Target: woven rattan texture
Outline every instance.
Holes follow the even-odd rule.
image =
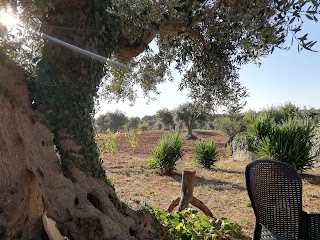
[[[262,226],[260,238],[262,240],[287,240],[283,238],[281,236],[277,236],[273,233],[271,232],[266,228]]]
[[[269,229],[275,232],[289,240],[299,240],[299,227],[302,211],[302,185],[300,177],[292,167],[277,161],[262,160],[264,161],[256,161],[248,165],[246,172],[248,192],[255,212],[257,222],[261,223]]]
[[[308,223],[307,230],[308,239],[316,240],[320,240],[320,213],[311,213],[307,215],[308,220],[307,223]]]

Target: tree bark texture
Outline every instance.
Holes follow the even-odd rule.
[[[86,175],[75,167],[71,167],[72,178],[68,178],[61,172],[61,161],[55,152],[51,132],[36,119],[36,112],[32,111],[28,91],[28,85],[23,71],[11,62],[6,62],[0,56],[0,96],[0,187],[1,191],[0,198],[0,238],[13,240],[18,239],[29,240],[48,239],[42,219],[44,212],[51,219],[55,221],[57,227],[62,235],[74,240],[97,239],[172,239],[167,232],[153,221],[151,216],[143,210],[134,211],[118,200],[113,188],[101,180]]]
[[[89,58],[71,50],[52,41],[46,41],[42,51],[42,58],[37,64],[37,77],[34,82],[29,83],[30,96],[37,106],[37,111],[42,113],[43,121],[53,133],[54,139],[54,143],[61,157],[61,162],[64,168],[66,176],[70,176],[69,169],[74,166],[89,175],[101,179],[105,178],[105,173],[102,167],[94,137],[93,119],[94,109],[94,98],[97,93],[103,73],[103,64],[96,62]],[[109,24],[100,19],[98,22],[94,16],[100,16],[99,10],[94,9],[94,6],[90,6],[89,1],[82,0],[78,1],[62,1],[56,0],[52,2],[52,7],[42,20],[43,25],[42,32],[52,37],[81,48],[101,55],[107,57],[113,52],[115,43],[112,34],[108,33],[102,38],[102,27]],[[109,47],[104,46],[106,41],[109,45]]]
[[[167,210],[168,212],[172,212],[177,205],[178,207],[178,211],[181,211],[189,207],[189,203],[201,210],[204,214],[208,216],[213,217],[213,215],[209,208],[200,200],[193,196],[194,184],[195,184],[196,176],[196,171],[192,169],[185,169],[183,172],[182,178],[181,195],[172,201],[169,206]]]
[[[192,124],[188,124],[188,136],[193,136],[192,129]]]
[[[193,134],[193,129],[192,124],[188,124],[187,126],[188,130],[188,134],[186,138],[188,139],[186,140],[195,140],[198,138],[194,135]]]
[[[178,210],[181,211],[184,209],[188,208],[189,203],[193,197],[193,191],[195,183],[195,181],[196,171],[192,169],[186,169],[183,171],[182,180],[181,195],[180,193],[181,198],[179,204]]]

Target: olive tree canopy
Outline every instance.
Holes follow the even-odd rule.
[[[196,139],[192,132],[193,126],[196,121],[205,121],[207,116],[205,107],[198,103],[185,103],[176,108],[174,112],[175,112],[176,118],[178,121],[182,121],[186,126],[188,130],[188,133],[187,138],[190,139]]]

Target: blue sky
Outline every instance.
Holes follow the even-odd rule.
[[[271,55],[265,58],[261,59],[261,66],[250,64],[243,66],[240,72],[240,80],[244,86],[248,89],[250,96],[246,99],[247,103],[244,110],[259,110],[263,108],[280,105],[289,101],[300,107],[311,107],[320,108],[320,52],[311,52],[304,50],[299,53],[296,47],[292,47],[292,49],[288,51],[278,49]],[[180,75],[174,74],[175,81],[171,83],[160,84],[158,88],[161,94],[157,96],[157,100],[151,102],[147,105],[144,98],[138,99],[135,105],[131,108],[129,102],[121,103],[114,102],[110,104],[103,102],[100,105],[100,110],[97,115],[117,109],[124,111],[129,116],[135,116],[142,117],[145,115],[153,115],[158,110],[164,108],[172,109],[187,101],[187,91],[177,91],[180,80]],[[319,24],[308,25],[304,28],[306,32],[310,33],[311,39],[319,42],[314,47],[320,51],[320,28]]]
[[[250,96],[247,100],[247,104],[245,109],[259,110],[263,107],[282,104],[289,100],[300,107],[313,107],[320,108],[320,53],[318,53],[303,51],[299,53],[294,49],[290,51],[284,51],[278,50],[273,54],[262,60],[262,64],[260,68],[252,64],[244,66],[240,71],[240,79],[243,85],[249,89]]]

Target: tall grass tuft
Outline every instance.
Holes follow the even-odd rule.
[[[182,141],[180,137],[180,132],[177,132],[169,134],[165,134],[158,143],[153,149],[151,155],[152,155],[150,159],[148,159],[146,163],[147,167],[160,169],[159,170],[164,174],[168,175],[172,174],[175,169],[176,165],[176,162],[183,157],[183,152]]]
[[[261,139],[256,146],[258,156],[262,159],[273,159],[281,161],[286,163],[292,166],[297,170],[301,171],[305,169],[310,168],[313,166],[316,156],[311,153],[313,143],[312,142],[314,135],[315,126],[313,122],[309,120],[301,120],[289,118],[288,120],[279,125],[275,125],[271,128],[266,137]]]
[[[211,139],[207,141],[203,140],[198,140],[195,145],[194,152],[194,159],[197,163],[201,165],[205,168],[210,169],[214,164],[217,160],[218,153],[215,141],[212,139]]]
[[[264,139],[269,135],[276,124],[274,120],[270,114],[268,113],[263,113],[258,116],[254,118],[252,122],[248,127],[247,133],[248,137],[248,150],[254,152],[258,151],[257,150],[257,146],[256,146],[260,141],[260,140]]]

